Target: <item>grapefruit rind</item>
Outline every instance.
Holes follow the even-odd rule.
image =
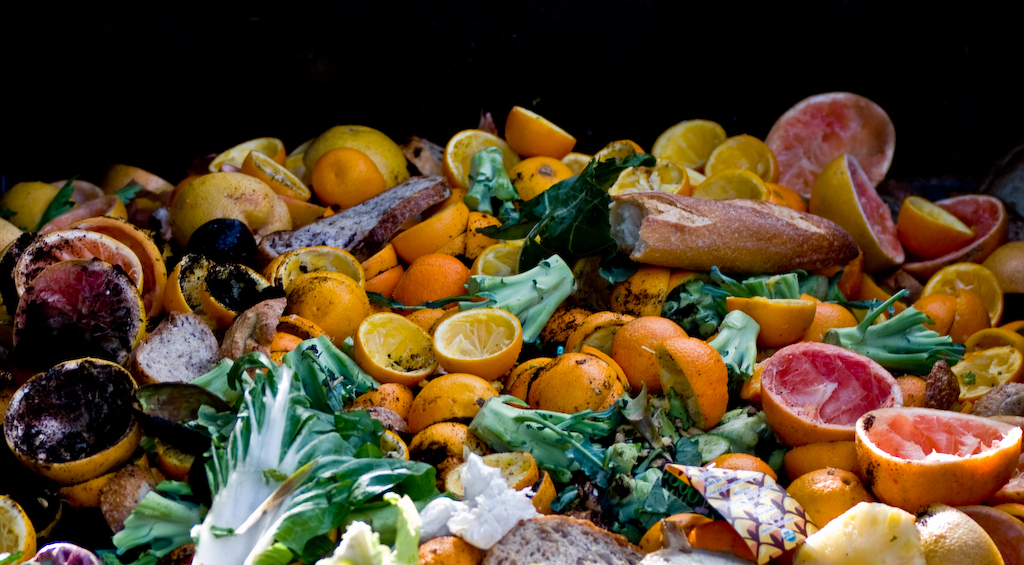
[[[779,350],[766,361],[761,375],[762,403],[769,424],[785,445],[796,446],[819,442],[854,440],[855,423],[860,416],[874,409],[902,406],[903,400],[899,385],[889,372],[870,358],[834,345],[814,342],[799,342]]]
[[[976,504],[995,494],[1011,477],[1016,469],[1021,450],[1022,429],[1014,425],[968,414],[924,408],[875,409],[857,420],[855,440],[859,462],[870,487],[880,501],[913,512],[936,502],[954,506]]]

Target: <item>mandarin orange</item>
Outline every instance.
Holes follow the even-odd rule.
[[[634,319],[622,326],[613,338],[611,356],[624,372],[631,388],[639,391],[645,384],[650,394],[661,394],[663,390],[655,348],[658,342],[671,337],[687,337],[685,330],[671,320],[657,316],[645,316]]]
[[[469,279],[469,269],[458,259],[449,255],[439,254],[426,254],[413,261],[397,285],[392,296],[407,306],[415,306],[427,302],[465,293],[465,286]]]

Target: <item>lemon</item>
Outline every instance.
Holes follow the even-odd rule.
[[[31,231],[38,229],[42,217],[50,203],[58,192],[59,188],[43,182],[23,182],[15,185],[0,198],[0,210],[5,208],[15,213],[7,220],[22,230]]]
[[[345,147],[359,150],[369,156],[377,166],[384,178],[387,188],[392,187],[408,179],[407,161],[400,147],[386,135],[376,129],[357,125],[336,126],[323,133],[314,140],[305,151],[303,161],[307,170],[312,171],[317,160],[324,154],[333,149]]]
[[[0,218],[0,249],[4,248],[23,233],[19,227],[4,219]]]
[[[36,553],[36,532],[30,520],[19,504],[9,497],[0,495],[0,555],[19,552],[23,554],[21,559],[15,560],[14,563],[20,563],[31,558]]]
[[[170,208],[170,225],[175,239],[182,247],[186,247],[193,232],[208,221],[219,218],[231,218],[243,221],[256,235],[263,236],[275,231],[292,229],[291,217],[287,207],[274,191],[263,181],[238,172],[220,172],[206,174],[195,179],[180,191]]]

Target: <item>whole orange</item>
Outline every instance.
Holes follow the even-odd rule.
[[[620,328],[613,339],[611,356],[622,369],[632,389],[638,391],[646,384],[649,394],[661,394],[663,390],[654,347],[658,342],[671,337],[687,337],[686,332],[677,324],[669,319],[655,316],[643,316],[630,321]]]

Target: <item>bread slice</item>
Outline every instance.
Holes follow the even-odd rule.
[[[260,259],[267,262],[288,251],[304,247],[326,245],[340,248],[350,252],[360,261],[366,260],[380,249],[396,233],[403,223],[450,196],[451,191],[446,180],[440,176],[414,177],[362,203],[292,231],[275,232],[264,237],[259,246]]]
[[[218,342],[212,331],[197,314],[172,312],[132,353],[128,363],[129,370],[140,386],[153,383],[180,382],[188,382],[206,373],[218,359]]]
[[[783,273],[798,269],[808,270],[846,264],[857,256],[858,249],[852,237],[838,225],[826,219],[776,204],[749,199],[711,200],[657,192],[643,192],[613,196],[610,211],[611,234],[621,250],[637,262],[673,268],[707,271],[716,266],[725,273]]]
[[[530,565],[535,563],[549,565],[636,565],[643,559],[644,553],[630,543],[623,536],[609,532],[596,526],[592,522],[559,515],[544,516],[521,522],[486,552],[481,565]]]

